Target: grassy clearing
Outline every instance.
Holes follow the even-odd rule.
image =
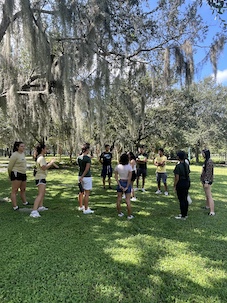
[[[179,212],[179,206],[172,189],[173,182],[172,173],[174,165],[169,163],[168,168],[170,196],[154,195],[156,189],[154,167],[149,165],[149,174],[146,185],[147,193],[137,192],[138,201],[133,203],[134,220],[128,222],[125,217],[117,218],[115,207],[116,195],[115,190],[102,190],[99,165],[93,165],[94,188],[90,200],[90,207],[95,210],[95,214],[86,216],[77,211],[77,167],[50,171],[48,175],[47,193],[45,203],[50,209],[37,219],[30,218],[27,211],[13,212],[10,203],[0,201],[0,223],[1,227],[0,248],[0,303],[56,303],[60,302],[83,303],[113,303],[117,302],[128,303],[217,303],[226,302],[227,292],[226,236],[227,180],[226,167],[215,167],[215,182],[213,186],[213,192],[216,208],[216,217],[210,217],[201,208],[204,204],[204,195],[199,180],[201,166],[191,166],[191,176],[192,182],[190,191],[193,202],[190,208],[188,221],[180,221],[173,219]],[[5,172],[0,172],[0,199],[9,196],[10,183]],[[27,201],[33,202],[37,192],[34,183],[31,169],[28,173]]]

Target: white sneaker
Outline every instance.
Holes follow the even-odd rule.
[[[42,206],[38,208],[38,211],[47,211],[49,209],[46,207]]]
[[[122,196],[122,199],[125,199],[126,197],[126,195],[124,193]]]
[[[134,191],[138,191],[138,188],[134,188]]]
[[[41,217],[38,211],[37,210],[33,210],[30,214],[30,217],[37,218],[37,217]]]
[[[161,190],[158,190],[154,193],[157,194],[161,194],[162,193]]]
[[[137,201],[137,198],[135,197],[133,197],[129,200],[133,201]]]
[[[130,220],[134,218],[134,217],[135,216],[131,215],[126,218],[129,220]]]
[[[83,213],[86,214],[91,214],[95,212],[89,208],[86,210],[84,208]]]
[[[118,213],[119,218],[120,217],[123,217],[124,215],[124,213],[120,212],[122,213]]]
[[[215,212],[211,212],[207,214],[210,216],[215,216]]]
[[[175,219],[184,220],[186,220],[186,217],[182,217],[182,215],[179,215],[175,217]]]
[[[146,192],[146,191],[143,187],[141,190],[142,192]]]
[[[78,207],[79,212],[80,211],[83,211],[85,208],[83,205],[82,207]]]
[[[164,193],[165,196],[168,196],[168,192],[166,190]]]

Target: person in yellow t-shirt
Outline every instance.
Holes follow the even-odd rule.
[[[8,174],[12,184],[11,197],[12,204],[13,208],[13,210],[18,210],[19,208],[17,205],[17,200],[16,198],[18,190],[20,189],[20,195],[24,206],[29,204],[26,200],[26,182],[27,178],[26,173],[26,167],[27,169],[26,163],[25,152],[24,154],[25,147],[24,143],[21,141],[16,141],[14,144],[13,149],[13,153],[10,158],[9,160],[8,167]]]
[[[154,163],[155,167],[156,165],[156,177],[158,189],[157,188],[156,194],[161,194],[161,180],[163,181],[164,187],[164,193],[166,196],[168,195],[167,182],[166,164],[167,158],[164,154],[164,152],[163,148],[160,148],[158,151],[158,156],[155,158]]]

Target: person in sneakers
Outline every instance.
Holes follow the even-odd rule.
[[[11,194],[11,198],[13,209],[14,210],[18,210],[19,208],[17,205],[17,194],[19,188],[20,190],[20,196],[24,205],[28,205],[29,204],[26,200],[26,182],[27,178],[26,173],[26,167],[27,169],[26,163],[25,152],[24,154],[25,147],[24,143],[21,141],[16,141],[14,144],[13,149],[13,153],[10,158],[9,160],[8,167],[8,174],[11,181],[12,187]]]
[[[90,192],[92,189],[92,180],[90,168],[91,168],[91,158],[92,157],[88,156],[90,149],[90,144],[84,144],[82,148],[81,155],[78,156],[77,161],[77,162],[79,166],[79,172],[78,181],[81,185],[81,190],[80,190],[78,199],[79,203],[79,210],[83,210],[84,215],[85,214],[91,214],[95,212],[88,207],[89,201]]]
[[[135,201],[137,200],[135,196],[135,193],[133,185],[134,185],[134,182],[136,179],[137,170],[136,165],[136,158],[133,152],[129,152],[128,154],[131,167],[132,167],[132,171],[131,184],[131,201]]]
[[[166,164],[167,158],[164,154],[164,152],[163,148],[160,148],[158,151],[158,156],[155,158],[154,163],[155,167],[156,165],[156,178],[157,184],[158,190],[157,188],[156,194],[161,194],[161,179],[164,185],[164,193],[166,196],[168,195],[167,182]]]
[[[46,181],[47,171],[50,167],[55,166],[53,167],[58,168],[58,166],[54,163],[55,161],[54,157],[49,163],[46,162],[45,155],[47,153],[47,149],[45,145],[43,144],[39,144],[36,148],[36,168],[35,181],[36,185],[38,188],[38,194],[34,202],[33,210],[32,211],[30,215],[32,217],[37,218],[35,217],[40,217],[39,211],[43,211],[48,210],[48,208],[43,206],[43,201],[45,196],[46,188]]]
[[[145,192],[145,187],[144,189],[145,183],[145,179],[147,175],[147,167],[148,155],[145,151],[145,148],[143,144],[139,149],[139,153],[136,155],[137,169],[137,186],[135,190],[138,190],[139,184],[139,180],[141,175],[142,177],[142,191]]]
[[[108,176],[108,179],[109,189],[111,189],[111,185],[112,169],[111,161],[112,159],[112,148],[109,144],[105,144],[105,151],[101,153],[99,160],[102,165],[101,177],[102,177],[103,182],[103,186],[104,190],[106,188],[105,185],[106,176]]]
[[[189,179],[190,170],[188,165],[185,161],[185,152],[180,150],[177,154],[179,161],[174,170],[174,190],[176,191],[180,205],[180,207],[181,213],[177,216],[174,218],[184,220],[187,218],[188,210],[188,199],[187,201],[188,192],[190,185],[190,177]]]
[[[214,208],[214,202],[211,191],[211,186],[213,182],[213,176],[214,166],[213,162],[210,157],[210,151],[206,149],[205,148],[202,152],[202,156],[203,156],[205,160],[203,165],[202,172],[200,179],[203,185],[204,190],[206,198],[206,204],[205,209],[209,209],[210,211],[208,214],[208,215],[213,216],[215,215]]]
[[[128,155],[126,153],[122,154],[120,158],[119,163],[114,169],[115,179],[117,183],[117,208],[118,216],[121,217],[125,215],[121,212],[121,206],[122,196],[124,192],[125,194],[125,198],[127,207],[128,217],[127,217],[129,220],[134,218],[131,212],[130,195],[131,197],[131,187],[132,169],[131,165],[129,163],[129,159]]]

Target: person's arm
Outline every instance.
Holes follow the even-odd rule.
[[[91,163],[86,163],[86,166],[84,171],[80,177],[79,180],[80,183],[84,177],[88,172],[91,166]]]
[[[176,188],[178,181],[179,183],[179,175],[177,174],[175,174],[174,179],[174,189],[176,192]]]
[[[12,170],[15,164],[17,159],[14,153],[10,158],[9,160],[8,167],[8,173],[9,177],[10,177]]]
[[[101,154],[99,158],[99,161],[102,165],[103,163],[103,154]]]
[[[47,170],[48,169],[52,166],[55,166],[57,168],[59,167],[54,163],[56,160],[54,158],[47,164],[40,163],[40,166],[43,171]]]

